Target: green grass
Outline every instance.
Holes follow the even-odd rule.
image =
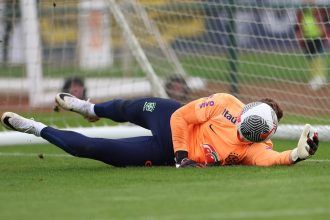
[[[240,54],[237,62],[238,72],[238,79],[240,83],[248,84],[258,82],[268,82],[274,79],[280,79],[298,82],[306,82],[310,79],[309,70],[309,63],[302,54],[296,55],[298,54],[275,54],[262,52],[264,53],[256,53]],[[224,56],[210,56],[188,57],[181,60],[182,63],[186,70],[190,75],[219,80],[224,81],[229,81],[229,65],[227,56],[223,55]],[[330,59],[330,54],[324,55],[324,59],[329,63]]]
[[[240,53],[237,62],[239,83],[253,83],[257,80],[259,82],[268,81],[274,78],[293,81],[307,81],[309,78],[309,64],[303,54],[291,53],[267,53],[263,50],[262,53]],[[199,76],[205,78],[227,81],[229,80],[229,62],[226,54],[220,55],[203,55],[201,54],[197,57],[184,57],[180,58],[181,63],[188,74],[192,76]],[[116,61],[112,67],[106,69],[85,71],[73,66],[62,66],[58,64],[43,65],[44,77],[68,77],[74,75],[78,75],[86,77],[122,77],[124,73],[122,71],[121,63]],[[25,73],[24,66],[10,66],[0,65],[0,77],[23,77]],[[167,62],[161,61],[155,59],[150,62],[154,64],[155,71],[161,76],[165,69],[166,75],[171,68]],[[146,76],[136,63],[130,67],[130,72],[134,72],[133,76]],[[324,59],[328,64],[330,60],[330,54],[325,54]]]
[[[295,219],[299,220],[320,219],[330,219],[330,143],[322,143],[320,149],[312,160],[302,162],[294,166],[278,166],[269,168],[236,166],[201,169],[176,169],[171,167],[133,168],[115,168],[97,161],[68,157],[55,157],[66,153],[50,145],[0,147],[0,219],[174,219]],[[275,141],[275,146],[279,146],[277,150],[291,149],[296,143],[291,141]],[[37,157],[41,152],[45,155],[43,160]]]

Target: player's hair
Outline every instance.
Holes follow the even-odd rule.
[[[165,90],[167,94],[168,94],[170,98],[174,98],[172,96],[176,93],[179,92],[174,90],[173,86],[176,82],[177,83],[181,86],[182,91],[179,91],[180,92],[182,92],[181,97],[178,97],[182,100],[176,100],[185,102],[190,92],[190,89],[186,81],[182,76],[176,74],[171,76],[166,80],[165,86]]]
[[[67,93],[69,93],[70,88],[72,85],[73,84],[77,84],[81,86],[82,88],[83,86],[83,97],[81,98],[86,99],[87,88],[86,90],[85,86],[84,79],[77,76],[71,76],[73,77],[66,78],[64,82],[64,84],[61,91]]]
[[[279,104],[277,102],[270,98],[264,98],[258,101],[268,104],[275,112],[277,116],[278,121],[280,121],[283,116],[283,111]]]

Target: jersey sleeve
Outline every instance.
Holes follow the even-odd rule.
[[[218,114],[224,101],[221,94],[216,94],[211,96],[193,101],[187,104],[180,108],[172,114],[171,119],[172,141],[173,139],[174,152],[181,150],[188,151],[189,145],[188,147],[190,135],[188,131],[191,125],[204,123],[214,116]]]
[[[248,148],[246,156],[243,160],[242,163],[244,165],[265,166],[282,165],[289,165],[293,163],[290,157],[291,150],[280,152],[274,151],[272,148],[272,141],[268,141],[264,143],[257,143],[253,144]]]

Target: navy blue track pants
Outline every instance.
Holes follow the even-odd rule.
[[[49,127],[44,128],[41,132],[41,137],[62,149],[68,153],[74,156],[98,160],[111,165],[118,166],[170,165],[174,165],[174,157],[172,139],[170,125],[170,117],[174,111],[181,107],[180,103],[169,99],[153,98],[141,98],[143,99],[127,100],[118,99],[94,105],[94,110],[97,116],[101,118],[107,118],[117,122],[130,122],[152,131],[152,136],[146,136],[118,139],[90,138],[76,132],[70,131],[65,131]]]

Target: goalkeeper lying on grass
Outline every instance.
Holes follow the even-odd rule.
[[[310,125],[305,125],[297,146],[292,150],[277,152],[272,149],[272,143],[269,139],[276,131],[277,125],[283,114],[278,104],[271,99],[265,99],[245,105],[232,95],[220,93],[193,101],[183,106],[176,101],[158,98],[147,98],[132,100],[114,100],[98,104],[93,104],[87,101],[81,100],[67,93],[59,93],[55,99],[57,103],[61,108],[79,113],[90,121],[95,121],[101,118],[107,118],[117,122],[130,122],[152,131],[152,136],[135,137],[122,139],[108,139],[87,137],[75,132],[56,129],[30,119],[24,118],[14,113],[7,112],[2,115],[1,121],[6,128],[39,136],[74,156],[95,159],[114,166],[175,165],[179,167],[202,167],[214,165],[235,165],[233,164],[262,166],[283,165],[289,165],[308,158],[315,153],[318,147],[318,140],[317,133],[312,134]]]

